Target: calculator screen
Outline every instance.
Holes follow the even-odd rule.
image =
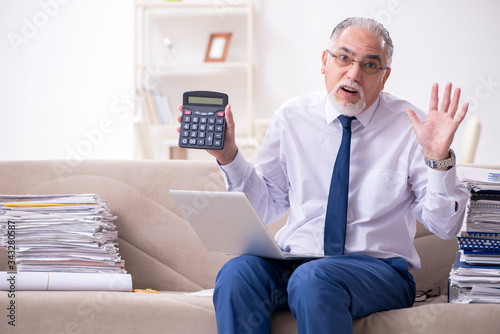
[[[218,105],[222,105],[223,103],[223,99],[221,98],[204,97],[196,96],[189,96],[188,99],[188,103],[191,104],[205,104]]]

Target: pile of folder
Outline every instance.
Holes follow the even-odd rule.
[[[118,218],[111,214],[106,202],[95,194],[71,194],[67,195],[0,195],[0,245],[8,251],[8,272],[2,272],[3,275],[15,274],[19,276],[18,282],[28,290],[39,285],[48,289],[50,283],[53,289],[86,290],[90,288],[102,290],[116,289],[109,286],[119,284],[118,290],[131,290],[131,279],[125,269],[125,265],[119,253],[117,242],[118,231],[114,221]],[[58,288],[53,285],[57,282],[62,283]]]
[[[458,238],[459,249],[455,263],[450,273],[450,289],[449,294],[450,302],[473,303],[500,303],[500,171],[468,167],[460,167],[459,174],[461,181],[467,184],[471,194],[466,213],[463,228]]]

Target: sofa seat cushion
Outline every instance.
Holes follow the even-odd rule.
[[[499,333],[500,323],[500,305],[474,304],[452,304],[436,302],[417,304],[411,308],[379,312],[355,320],[353,324],[353,334],[414,334],[419,333],[432,334],[455,333],[468,333],[495,334]],[[297,334],[296,323],[290,311],[280,311],[273,316],[272,329],[272,334]]]
[[[359,319],[354,322],[354,333],[386,334],[391,333],[397,333],[399,334],[408,333],[443,334],[444,333],[499,333],[500,323],[500,317],[498,317],[500,310],[500,305],[476,304],[459,304],[437,303],[431,303],[406,309],[402,309],[375,313],[369,316]]]
[[[211,297],[190,296],[182,292],[163,292],[159,294],[97,291],[17,291],[15,299],[16,310],[15,319],[15,329],[5,321],[0,322],[0,333],[95,333],[99,332],[118,333],[164,333],[189,334],[193,333],[216,334],[215,314]],[[419,333],[433,334],[452,333],[497,333],[500,326],[500,305],[474,304],[452,304],[442,303],[438,301],[434,302],[418,303],[411,308],[376,313],[354,321],[354,333],[362,334]],[[272,334],[290,334],[297,333],[296,322],[290,311],[282,311],[274,314],[272,321]],[[0,308],[6,310],[10,301],[5,294],[0,296]]]
[[[215,314],[211,297],[190,296],[180,292],[161,292],[160,294],[98,291],[17,291],[14,299],[16,307],[15,320],[15,327],[8,325],[6,317],[9,300],[6,293],[0,295],[0,305],[2,320],[0,324],[0,333],[163,333],[193,333],[216,334]]]

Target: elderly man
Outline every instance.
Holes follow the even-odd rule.
[[[244,192],[262,219],[269,224],[289,211],[288,223],[276,234],[276,240],[283,250],[298,254],[320,254],[325,256],[281,261],[246,255],[232,259],[222,268],[216,280],[214,303],[219,333],[270,333],[271,313],[289,308],[296,319],[299,333],[352,333],[352,320],[375,312],[412,306],[415,296],[415,285],[408,268],[419,269],[420,261],[413,245],[417,219],[440,238],[453,238],[460,229],[467,198],[467,189],[457,181],[453,152],[450,148],[455,132],[469,109],[467,103],[459,110],[460,89],[456,89],[452,96],[451,84],[446,85],[440,106],[437,83],[432,88],[428,116],[410,104],[383,91],[390,74],[393,43],[386,29],[374,20],[363,18],[348,18],[336,27],[322,56],[321,74],[324,74],[326,90],[297,97],[283,104],[274,116],[254,165],[247,163],[235,144],[235,127],[230,106],[226,107],[227,129],[225,148],[220,151],[210,151],[220,165],[228,190]]]

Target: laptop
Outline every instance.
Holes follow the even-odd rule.
[[[248,254],[273,259],[299,259],[324,257],[324,254],[302,254],[283,252],[243,192],[212,192],[198,191],[170,190],[169,192],[183,214],[208,250],[212,252],[236,255]]]

